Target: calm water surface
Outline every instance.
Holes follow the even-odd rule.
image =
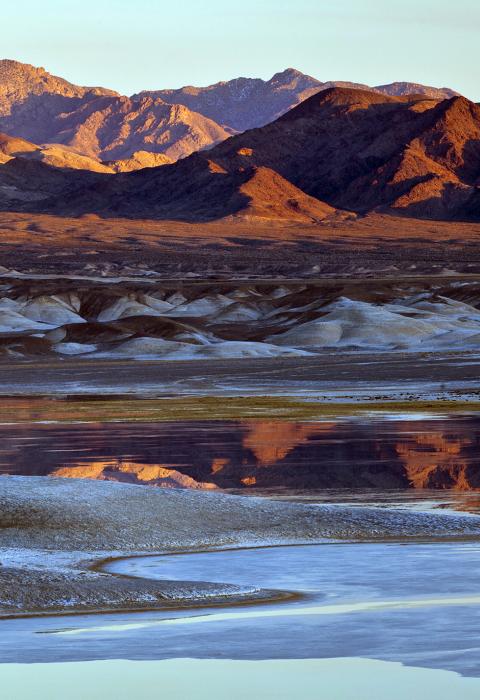
[[[85,423],[59,424],[28,422],[0,426],[0,473],[107,479],[154,485],[220,488],[263,493],[269,489],[278,494],[296,492],[305,495],[330,489],[354,488],[378,490],[474,490],[480,488],[480,416],[458,416],[446,418],[403,416],[390,419],[380,417],[303,422],[281,421],[184,421],[164,423]]]
[[[480,589],[480,545],[469,543],[436,543],[428,544],[339,544],[266,548],[138,558],[115,562],[108,567],[114,572],[156,578],[227,581],[297,591],[302,597],[293,601],[274,604],[185,610],[1,621],[0,678],[5,698],[124,697],[138,684],[137,698],[207,698],[207,689],[197,687],[200,678],[208,685],[209,698],[223,698],[230,687],[234,698],[247,697],[241,693],[263,693],[253,697],[308,698],[423,698],[435,690],[435,698],[480,697]],[[110,695],[89,694],[94,683],[99,688],[108,685]],[[65,694],[71,680],[76,679],[72,694]]]

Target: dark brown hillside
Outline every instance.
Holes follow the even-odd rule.
[[[480,173],[480,107],[464,98],[457,97],[439,102],[418,97],[387,97],[363,91],[335,88],[315,95],[270,125],[233,138],[214,149],[209,156],[223,167],[245,167],[247,161],[276,171],[305,192],[336,207],[363,213],[381,208],[427,218],[463,218],[468,215],[470,199],[476,197],[475,191]]]
[[[37,205],[43,211],[54,209],[55,213],[79,215],[93,211],[105,217],[126,215],[133,218],[171,219],[194,222],[210,221],[235,216],[251,218],[280,219],[311,223],[335,214],[334,208],[304,193],[276,172],[264,167],[249,166],[229,172],[200,154],[195,154],[190,158],[159,168],[142,170],[131,174],[83,180],[80,184],[77,178],[70,176],[62,198],[52,191],[52,196]]]

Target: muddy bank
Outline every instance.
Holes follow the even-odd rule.
[[[373,540],[390,541],[441,538],[480,538],[480,519],[472,516],[437,514],[324,505],[320,506],[252,499],[216,493],[165,489],[153,489],[117,483],[23,477],[4,477],[0,483],[0,615],[115,609],[139,609],[210,602],[235,601],[272,598],[272,591],[260,591],[253,586],[240,587],[214,583],[151,581],[113,576],[91,568],[109,556],[124,556],[152,552],[170,552],[246,545],[255,546],[284,543],[315,542],[330,539],[354,541]]]
[[[189,607],[230,604],[239,604],[245,602],[264,602],[292,597],[287,593],[278,591],[262,590],[252,587],[206,582],[161,582],[130,578],[91,571],[26,570],[22,568],[2,567],[0,571],[0,618],[17,617],[46,614],[59,614]]]

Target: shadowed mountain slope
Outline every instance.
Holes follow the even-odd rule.
[[[273,170],[260,166],[227,171],[201,154],[195,154],[172,165],[138,171],[130,174],[99,178],[94,176],[80,180],[74,174],[64,175],[62,195],[52,190],[52,195],[32,206],[39,210],[62,214],[81,215],[87,213],[98,213],[103,216],[125,216],[135,218],[174,219],[185,221],[207,221],[235,216],[251,218],[283,219],[304,222],[316,222],[336,213],[335,209],[327,204],[307,195]],[[52,178],[52,186],[56,187],[55,172],[43,172],[44,180]]]

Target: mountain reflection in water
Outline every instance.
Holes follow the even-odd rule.
[[[115,480],[134,483],[192,488],[251,489],[288,489],[297,490],[354,488],[371,489],[443,489],[472,490],[480,488],[480,418],[473,416],[456,416],[451,418],[411,420],[405,419],[340,419],[336,422],[242,421],[184,421],[164,423],[90,423],[50,424],[28,423],[0,426],[0,472],[4,474],[38,475]]]

